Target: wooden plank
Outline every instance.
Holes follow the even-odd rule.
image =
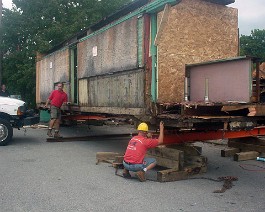
[[[202,147],[197,146],[193,145],[186,145],[172,144],[174,145],[169,145],[166,147],[171,148],[183,151],[184,153],[184,155],[201,155],[202,153]]]
[[[100,162],[108,162],[109,164],[110,160],[115,160],[116,155],[117,156],[121,156],[122,155],[121,153],[113,152],[97,152],[96,155],[97,162],[95,163],[98,164]]]
[[[230,157],[235,155],[235,154],[240,152],[240,149],[238,148],[227,148],[222,150],[221,151],[221,157]]]
[[[233,140],[229,140],[228,142],[228,146],[230,147],[239,148],[242,152],[242,150],[245,151],[250,151],[263,152],[264,154],[265,150],[265,146],[263,145],[257,145],[253,143],[254,144],[250,144],[242,142],[237,142]]]
[[[250,160],[258,158],[256,157],[259,156],[259,152],[254,151],[250,151],[248,152],[244,152],[236,153],[234,156],[234,161],[237,161]]]
[[[159,171],[157,173],[157,181],[162,182],[170,182],[175,181],[188,179],[188,173],[184,171],[178,171],[174,169],[169,169],[165,170]]]
[[[238,142],[257,145],[261,145],[265,146],[265,139],[264,141],[263,137],[242,137],[244,138],[240,138],[228,139],[232,141]]]
[[[174,160],[184,160],[184,152],[180,150],[175,149],[166,147],[164,146],[158,146],[160,147],[153,148],[148,150],[148,154],[151,155],[164,158],[168,158]]]
[[[179,170],[180,168],[180,164],[178,160],[171,160],[173,159],[164,158],[160,157],[147,154],[146,153],[146,157],[155,158],[157,162],[157,165],[164,167],[169,168],[176,170]]]

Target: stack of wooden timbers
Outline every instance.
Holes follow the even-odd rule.
[[[191,144],[185,144],[181,145],[176,145],[164,146],[159,146],[155,148],[149,150],[145,157],[151,157],[156,159],[158,168],[157,173],[157,182],[166,182],[182,180],[188,179],[189,176],[199,174],[206,173],[207,169],[207,158],[201,155],[202,153],[202,148],[198,146]],[[98,152],[96,156],[97,161],[96,165],[100,162],[104,162],[111,163],[116,170],[115,174],[117,174],[119,168],[123,168],[122,164],[123,158],[123,154],[119,153],[111,152]]]
[[[196,146],[192,144],[182,144],[184,145],[177,144],[166,146],[159,146],[155,148],[149,150],[146,157],[151,157],[157,159],[157,165],[166,168],[166,169],[157,172],[157,181],[162,182],[167,182],[181,180],[188,179],[188,177],[192,175],[205,173],[207,170],[207,158],[201,155],[202,153],[202,147]]]
[[[244,137],[246,138],[242,138],[228,139],[227,147],[222,150],[221,151],[221,156],[224,157],[233,157],[234,161],[238,161],[251,160],[255,159],[258,157],[264,157],[265,155],[265,140],[263,140],[257,137]]]

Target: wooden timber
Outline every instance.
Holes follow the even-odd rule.
[[[151,157],[157,159],[157,165],[168,168],[168,169],[157,172],[157,180],[160,182],[167,182],[187,179],[191,175],[205,173],[207,170],[207,158],[200,155],[202,151],[201,147],[190,145],[171,145],[166,147],[162,146],[163,147],[157,147],[149,151],[147,157]],[[178,146],[181,149],[177,149]]]
[[[242,142],[238,142],[238,140],[229,139],[228,141],[228,145],[229,147],[238,148],[242,151],[254,151],[258,152],[262,153],[261,152],[265,153],[265,146],[261,144],[253,143]]]
[[[181,165],[179,164],[181,164],[179,160],[174,160],[167,158],[160,157],[153,155],[146,154],[146,158],[147,157],[155,158],[157,162],[157,165],[160,166],[170,168],[175,170],[179,170],[181,169]]]
[[[115,160],[117,156],[122,156],[122,154],[121,153],[111,152],[98,152],[96,153],[96,157],[97,161],[96,164],[97,166],[100,162],[104,162],[111,163]]]
[[[166,169],[168,170],[164,170],[157,172],[157,180],[160,182],[168,182],[182,180],[188,179],[188,172],[184,171],[178,171],[174,169]]]
[[[255,159],[259,156],[259,152],[254,151],[250,151],[248,152],[244,152],[236,153],[234,156],[234,161],[238,161],[249,160]]]
[[[240,149],[238,148],[227,148],[222,150],[221,151],[221,157],[230,157],[235,155],[235,154],[240,152]]]

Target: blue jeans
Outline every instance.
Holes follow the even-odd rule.
[[[144,158],[144,160],[142,164],[130,164],[130,165],[126,163],[123,161],[124,168],[130,171],[136,172],[142,170],[148,166],[153,163],[156,163],[156,159],[152,158]]]

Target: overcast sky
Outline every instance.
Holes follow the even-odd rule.
[[[238,9],[239,17],[239,28],[240,34],[249,35],[250,35],[252,29],[265,29],[265,0],[235,0],[235,3],[228,5],[230,6]],[[12,0],[2,0],[3,2],[4,7],[12,8],[11,7],[12,3]]]

